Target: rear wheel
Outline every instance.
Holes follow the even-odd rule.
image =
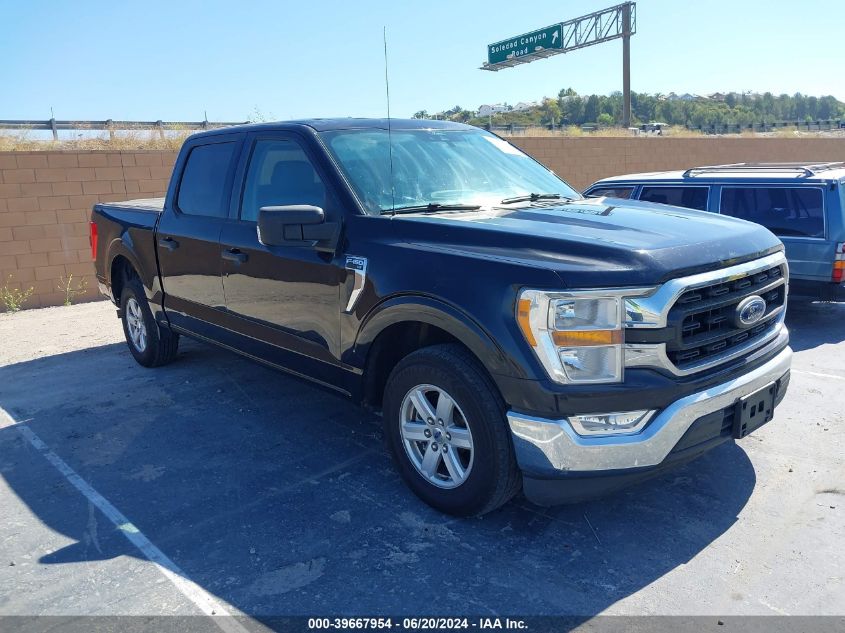
[[[146,351],[147,345],[147,333],[146,326],[140,306],[137,300],[134,296],[129,296],[127,300],[125,307],[128,340],[134,349],[142,354]]]
[[[146,367],[154,367],[170,363],[175,357],[178,351],[179,335],[156,324],[139,279],[134,276],[125,282],[120,301],[124,333],[130,352],[138,363]]]
[[[478,362],[462,347],[450,344],[433,346],[416,351],[400,361],[388,379],[384,397],[384,422],[386,439],[400,473],[407,485],[424,501],[440,511],[461,516],[484,514],[504,504],[519,490],[520,480],[505,416],[505,407],[497,390]]]

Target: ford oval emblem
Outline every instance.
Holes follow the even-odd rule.
[[[766,312],[767,306],[766,301],[761,297],[757,295],[751,295],[743,300],[737,305],[735,313],[735,323],[738,327],[747,328],[752,326],[758,322],[763,317]]]

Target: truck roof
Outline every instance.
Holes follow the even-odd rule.
[[[698,183],[707,184],[717,181],[734,180],[747,180],[751,181],[781,179],[788,180],[792,179],[804,182],[825,182],[845,180],[845,162],[796,162],[794,163],[742,163],[697,167],[684,170],[661,171],[629,174],[600,179],[597,183],[622,183],[648,181],[670,181],[688,184]]]
[[[318,118],[239,125],[199,132],[192,136],[203,136],[236,132],[286,130],[308,127],[319,132],[335,130],[352,129],[388,129],[388,118],[354,118]],[[389,122],[390,128],[394,130],[423,129],[479,129],[472,126],[454,122],[425,119],[413,119],[391,118]]]

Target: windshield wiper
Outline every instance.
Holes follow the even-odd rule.
[[[421,205],[412,205],[401,207],[396,207],[392,209],[385,209],[380,212],[381,215],[392,215],[398,213],[412,213],[422,211],[426,211],[430,212],[441,211],[477,210],[481,208],[481,205],[456,204],[429,203]]]
[[[506,204],[529,201],[534,202],[543,199],[558,199],[563,198],[570,201],[573,198],[564,197],[557,193],[530,193],[524,195],[507,198],[501,200],[500,204]]]

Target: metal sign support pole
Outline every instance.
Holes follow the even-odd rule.
[[[631,126],[631,98],[630,75],[630,50],[631,28],[631,4],[627,3],[622,6],[623,34],[622,41],[623,39],[623,126],[627,128]]]

